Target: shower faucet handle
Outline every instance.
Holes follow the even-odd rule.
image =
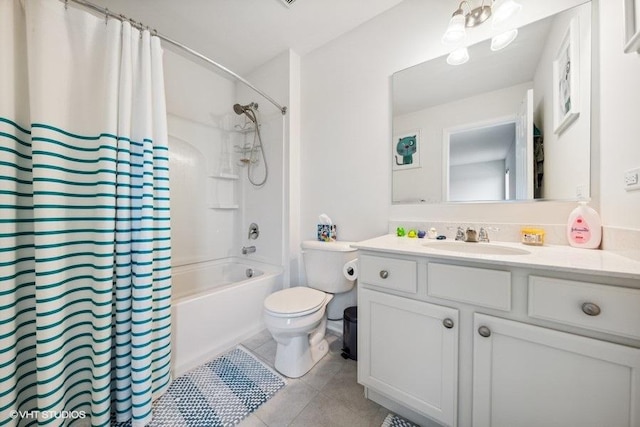
[[[249,227],[248,236],[248,238],[252,240],[256,240],[259,236],[260,232],[259,230],[259,226],[255,223],[251,223]]]

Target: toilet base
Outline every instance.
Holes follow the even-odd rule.
[[[276,357],[275,362],[275,369],[282,374],[290,378],[298,378],[304,375],[312,369],[314,365],[327,354],[329,349],[329,344],[324,338],[314,345],[309,345],[308,341],[308,337],[297,337],[291,339],[290,342],[285,344],[277,343]]]

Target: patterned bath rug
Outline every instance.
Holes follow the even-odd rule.
[[[420,427],[414,424],[407,420],[395,414],[389,413],[385,419],[381,427]]]
[[[148,427],[223,427],[232,426],[238,423],[270,398],[287,383],[285,379],[252,355],[241,345],[233,350],[173,380],[166,393],[154,403],[152,420]],[[117,427],[124,427],[128,424],[122,423]]]

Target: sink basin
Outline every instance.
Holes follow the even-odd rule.
[[[490,243],[471,243],[456,241],[435,241],[433,242],[428,242],[423,245],[428,248],[436,250],[448,251],[462,253],[488,255],[523,255],[530,254],[529,250]]]

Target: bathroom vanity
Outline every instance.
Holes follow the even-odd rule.
[[[387,235],[355,244],[359,251],[360,272],[358,290],[359,321],[358,342],[358,381],[364,386],[367,397],[422,425],[471,426],[563,426],[640,426],[640,263],[605,251],[579,249],[562,246],[531,247],[513,243],[471,243],[417,239]]]

